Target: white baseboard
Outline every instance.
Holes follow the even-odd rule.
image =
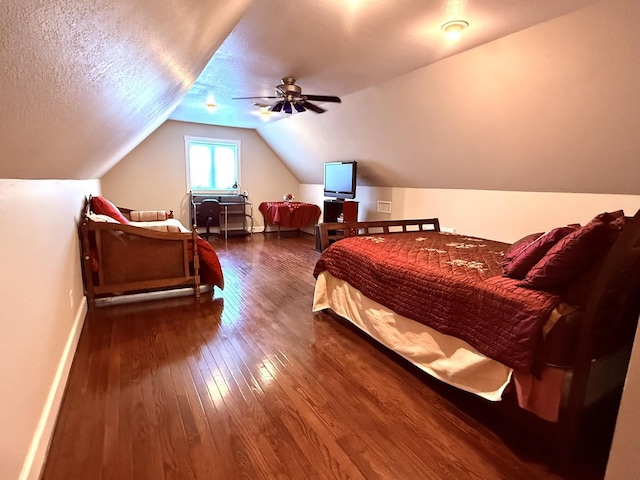
[[[73,325],[66,343],[48,396],[26,458],[19,479],[22,480],[36,480],[40,477],[63,397],[71,366],[85,319],[87,314],[87,300],[84,296],[77,310]]]

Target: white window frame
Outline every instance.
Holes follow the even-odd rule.
[[[241,190],[241,140],[220,139],[205,137],[190,136],[184,135],[185,146],[186,182],[187,192],[192,192],[195,194],[239,194]],[[236,175],[236,182],[237,188],[229,189],[193,190],[191,184],[190,155],[189,150],[190,142],[196,142],[217,145],[235,146],[236,156],[235,161]]]

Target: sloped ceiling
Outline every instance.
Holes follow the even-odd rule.
[[[0,178],[52,178],[79,179],[100,177],[173,113],[175,119],[225,125],[250,118],[258,132],[302,183],[321,183],[324,160],[358,159],[361,185],[640,194],[639,167],[640,138],[635,131],[640,119],[640,32],[633,23],[640,15],[640,3],[635,0],[541,0],[469,2],[458,0],[401,0],[390,2],[303,0],[294,3],[282,0],[223,0],[202,2],[135,0],[5,0],[0,18],[0,85],[3,105],[0,114]],[[237,120],[208,120],[184,114],[189,104],[202,110],[202,95],[213,87],[228,88],[217,103],[226,108],[224,95],[270,94],[282,75],[295,75],[307,93],[342,95],[343,104],[325,104],[329,111],[320,116],[309,112],[265,124],[246,113],[251,102],[232,103]],[[464,14],[471,14],[468,40],[445,50],[435,39],[442,21]],[[215,81],[211,85],[199,76],[209,59]]]
[[[347,0],[255,0],[229,36],[220,47],[184,99],[171,115],[171,119],[218,125],[258,129],[267,117],[255,115],[257,109],[251,103],[267,100],[233,100],[233,97],[272,96],[282,77],[294,76],[305,94],[323,94],[343,96],[377,84],[494,40],[592,4],[597,0],[485,0],[479,1],[457,0],[395,0],[389,1]],[[466,20],[470,25],[457,40],[447,40],[441,28],[444,23],[455,20]],[[212,113],[205,108],[208,98],[218,105]],[[284,115],[271,115],[268,123],[283,119]],[[324,103],[323,107],[333,110],[335,105]]]
[[[301,0],[293,7],[285,0],[256,0],[216,53],[201,76],[170,118],[211,124],[255,128],[301,183],[322,184],[323,161],[359,160],[359,185],[397,187],[640,194],[639,169],[640,137],[634,131],[640,119],[640,32],[633,23],[640,13],[638,0],[575,0],[561,2],[544,0],[489,0],[485,2],[410,0],[375,2],[356,0]],[[342,96],[342,104],[320,104],[328,111],[320,115],[310,112],[291,115],[257,116],[251,100],[232,100],[234,96],[274,95],[274,87],[284,75],[293,75],[305,93]],[[462,18],[471,24],[457,43],[446,42],[440,28],[445,21]],[[218,105],[212,113],[204,109],[208,95]]]
[[[608,0],[595,4],[475,48],[343,97],[343,103],[321,115],[306,113],[261,126],[257,131],[303,183],[322,184],[323,161],[359,160],[359,184],[377,186],[522,191],[640,194],[640,135],[636,134],[640,119],[640,31],[635,24],[640,15],[640,2],[633,0]]]
[[[0,94],[2,98],[0,117],[0,177],[32,179],[48,178],[81,179],[99,177],[163,122],[189,89],[208,61],[250,4],[251,0],[184,1],[124,0],[99,1],[89,0],[3,0],[0,21]]]

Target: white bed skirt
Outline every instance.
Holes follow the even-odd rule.
[[[348,320],[379,342],[397,353],[434,377],[446,383],[491,401],[499,401],[512,376],[512,369],[481,354],[467,343],[454,337],[442,334],[427,326],[397,314],[385,307],[365,297],[362,293],[345,282],[332,276],[328,271],[323,271],[317,278],[314,295],[313,311],[317,312],[326,309],[330,309],[340,316]]]

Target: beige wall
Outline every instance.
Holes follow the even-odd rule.
[[[538,231],[544,231],[560,225],[577,222],[583,225],[598,213],[623,209],[627,215],[634,215],[640,208],[640,195],[625,195],[495,191],[439,189],[384,188],[358,186],[356,199],[359,203],[359,221],[439,217],[442,226],[452,228],[457,232],[511,243],[524,235]],[[322,185],[303,184],[300,188],[301,200],[323,205]],[[391,202],[391,214],[377,212],[377,200]]]
[[[99,191],[99,181],[19,180],[0,179],[0,215],[3,233],[0,237],[0,302],[2,309],[0,320],[0,447],[0,479],[37,479],[52,430],[78,337],[86,312],[86,303],[83,293],[77,224],[85,196]]]
[[[298,198],[298,182],[279,159],[254,130],[240,129],[174,121],[167,121],[120,162],[102,178],[102,187],[104,195],[118,205],[138,209],[172,209],[185,226],[189,226],[188,198],[184,135],[224,139],[241,140],[241,189],[249,192],[249,198],[253,205],[255,225],[260,226],[263,222],[257,206],[262,202],[281,200],[284,193],[292,193]]]
[[[432,215],[440,218],[443,226],[452,228],[461,233],[510,242],[535,231],[545,231],[560,225],[577,222],[584,225],[596,215],[602,212],[623,209],[627,215],[634,215],[640,207],[640,195],[622,195],[534,192],[515,192],[474,190],[414,189],[394,189],[393,204],[399,206],[403,215],[407,218],[415,218],[428,212]]]

